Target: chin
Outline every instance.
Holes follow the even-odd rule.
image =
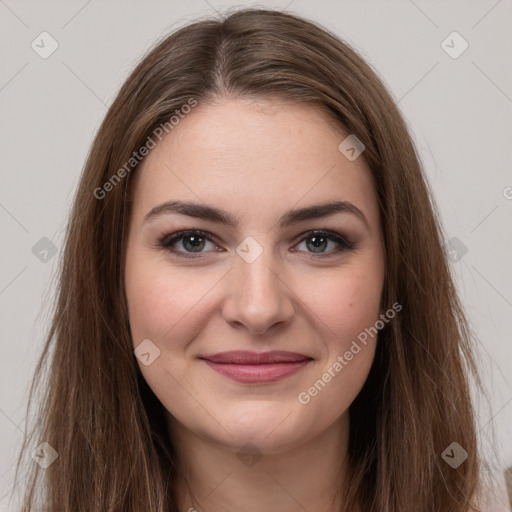
[[[293,410],[292,406],[286,407],[282,402],[269,403],[256,407],[253,402],[249,408],[236,407],[232,414],[223,414],[223,424],[228,432],[222,430],[222,440],[218,439],[223,445],[228,445],[233,451],[237,452],[248,443],[255,446],[260,452],[268,454],[275,454],[284,452],[297,443],[304,442],[311,436],[297,412]]]

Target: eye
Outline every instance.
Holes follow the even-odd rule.
[[[196,258],[199,256],[194,256],[186,252],[193,253],[201,253],[207,242],[212,243],[215,247],[215,244],[212,238],[208,233],[198,230],[188,230],[166,235],[159,240],[159,245],[163,248],[181,257],[190,258]],[[183,252],[173,246],[180,242],[181,247],[185,252]]]
[[[338,253],[346,250],[350,250],[354,248],[355,244],[351,242],[344,237],[337,233],[332,231],[318,230],[306,232],[299,245],[305,243],[306,249],[313,251],[310,253],[322,256],[329,256],[334,253]],[[333,243],[335,247],[329,251],[326,250],[329,245],[329,242]]]
[[[218,247],[213,236],[206,232],[199,230],[189,230],[185,231],[181,231],[171,234],[166,234],[159,239],[159,246],[179,257],[194,259],[199,257],[203,252],[213,252],[211,251],[203,251],[209,242],[213,245],[213,251],[217,252]],[[305,244],[306,252],[321,257],[330,256],[335,253],[353,249],[355,245],[344,237],[334,231],[314,230],[304,234],[298,245]],[[329,243],[334,244],[334,248],[328,251]],[[292,252],[298,252],[294,248]]]

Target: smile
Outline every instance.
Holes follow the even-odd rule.
[[[299,371],[313,359],[304,355],[291,352],[278,351],[274,351],[263,353],[259,353],[244,351],[232,351],[213,355],[200,357],[208,366],[222,375],[236,381],[244,383],[262,383],[273,382],[289,376]]]

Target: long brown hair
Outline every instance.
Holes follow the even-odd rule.
[[[443,248],[441,223],[416,151],[400,112],[374,71],[351,48],[323,28],[298,16],[270,10],[242,9],[218,19],[195,21],[165,38],[148,53],[124,83],[98,131],[84,167],[70,219],[59,273],[58,296],[52,322],[30,391],[31,403],[39,389],[43,390],[34,426],[23,444],[18,466],[30,443],[48,442],[58,454],[58,459],[45,470],[32,462],[22,510],[83,511],[177,511],[173,487],[178,470],[174,465],[174,451],[166,429],[163,408],[142,377],[133,352],[124,287],[125,245],[136,164],[125,165],[150,137],[192,98],[200,105],[219,97],[276,97],[318,107],[345,131],[356,135],[365,145],[364,156],[371,170],[378,198],[386,250],[386,279],[381,300],[385,310],[398,301],[403,311],[380,332],[374,362],[364,387],[350,407],[349,482],[345,490],[346,511],[385,512],[466,512],[472,508],[479,481],[479,462],[474,413],[469,390],[471,374],[479,384],[469,327],[457,295]],[[453,469],[440,455],[454,441],[468,453],[466,461]]]

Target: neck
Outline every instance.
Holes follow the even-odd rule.
[[[348,412],[317,437],[282,451],[269,453],[241,454],[239,448],[224,445],[216,440],[198,435],[185,427],[169,415],[168,422],[171,439],[176,451],[179,476],[175,483],[179,511],[238,512],[242,510],[246,512],[293,512],[304,510],[311,512],[324,512],[342,509],[340,491],[347,473],[347,458],[349,417]]]

